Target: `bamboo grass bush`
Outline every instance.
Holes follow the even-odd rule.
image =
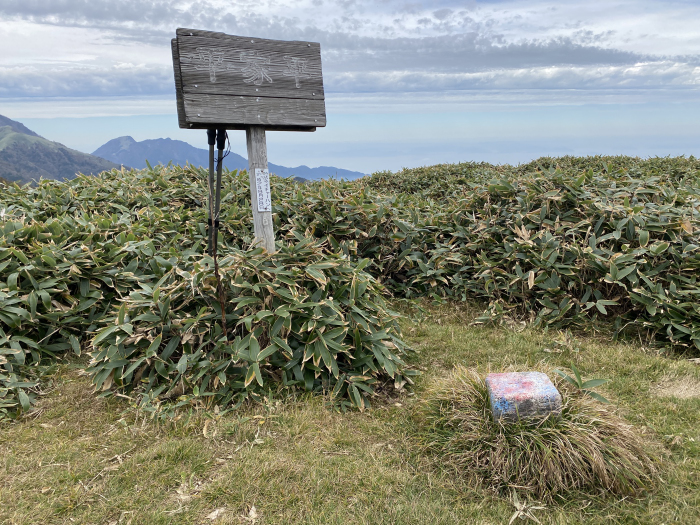
[[[224,337],[211,257],[191,256],[165,262],[157,283],[141,283],[104,322],[93,341],[92,361],[88,369],[98,389],[108,390],[112,387],[128,393],[139,393],[144,404],[158,398],[182,397],[181,404],[197,399],[210,406],[238,404],[250,396],[254,397],[274,385],[328,393],[339,408],[369,406],[374,384],[388,378],[400,389],[416,374],[402,361],[407,349],[401,339],[396,314],[387,308],[380,284],[362,269],[369,261],[354,265],[345,258],[327,253],[317,244],[305,239],[270,256],[257,249],[249,252],[231,251],[219,260],[221,277],[226,296],[226,325],[234,328]]]
[[[374,176],[351,182],[331,180],[302,185],[287,179],[272,178],[273,216],[280,246],[290,248],[308,240],[316,261],[332,261],[347,269],[363,264],[369,291],[401,298],[430,297],[483,302],[486,306],[481,322],[513,318],[526,319],[543,326],[582,327],[605,323],[617,329],[645,330],[659,341],[688,349],[700,349],[700,285],[700,161],[693,158],[639,159],[624,157],[565,158],[545,159],[517,167],[482,164],[443,165]],[[42,181],[34,186],[0,185],[0,411],[7,416],[27,409],[40,388],[32,385],[41,367],[69,352],[81,353],[90,347],[90,341],[121,306],[138,308],[130,294],[154,285],[173,268],[192,273],[206,239],[206,172],[192,167],[158,166],[140,171],[111,171],[96,177],[80,176],[68,182]],[[220,257],[239,256],[253,242],[247,174],[227,172],[222,197]],[[387,313],[372,330],[395,320]],[[309,280],[304,293],[314,294]],[[316,281],[319,290],[329,286]]]

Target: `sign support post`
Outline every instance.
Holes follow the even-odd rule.
[[[249,166],[248,172],[249,176],[253,212],[254,232],[255,237],[254,246],[262,246],[270,253],[275,253],[275,242],[273,222],[271,210],[271,197],[267,157],[265,128],[261,126],[251,126],[246,129],[246,137]]]

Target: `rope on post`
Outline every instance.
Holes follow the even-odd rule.
[[[210,256],[213,252],[213,243],[214,233],[213,229],[214,207],[213,191],[214,181],[214,147],[216,140],[216,129],[208,129],[207,133],[209,149],[209,164],[208,187],[208,226],[207,230],[208,236],[207,252]]]
[[[222,180],[223,160],[225,156],[224,151],[226,144],[227,134],[225,129],[218,129],[216,133],[216,143],[218,151],[218,156],[216,170],[216,183],[215,194],[213,235],[214,236],[213,247],[215,253],[218,248],[218,231],[220,212],[220,205]]]

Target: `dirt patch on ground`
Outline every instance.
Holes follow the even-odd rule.
[[[651,388],[655,395],[662,397],[674,397],[682,399],[700,398],[700,380],[693,377],[686,376],[684,377],[666,378]]]

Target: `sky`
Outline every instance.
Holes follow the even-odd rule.
[[[268,160],[281,165],[328,165],[367,173],[448,162],[475,161],[518,164],[543,156],[617,154],[641,156],[700,155],[700,0],[568,0],[564,3],[539,0],[444,0],[422,1],[388,0],[201,0],[0,0],[0,114],[20,121],[44,137],[90,153],[109,140],[127,134],[139,140],[168,137],[206,148],[205,131],[178,129],[170,41],[179,26],[261,38],[320,42],[321,46],[328,126],[313,133],[268,132]],[[230,132],[233,151],[245,155],[245,132]]]

